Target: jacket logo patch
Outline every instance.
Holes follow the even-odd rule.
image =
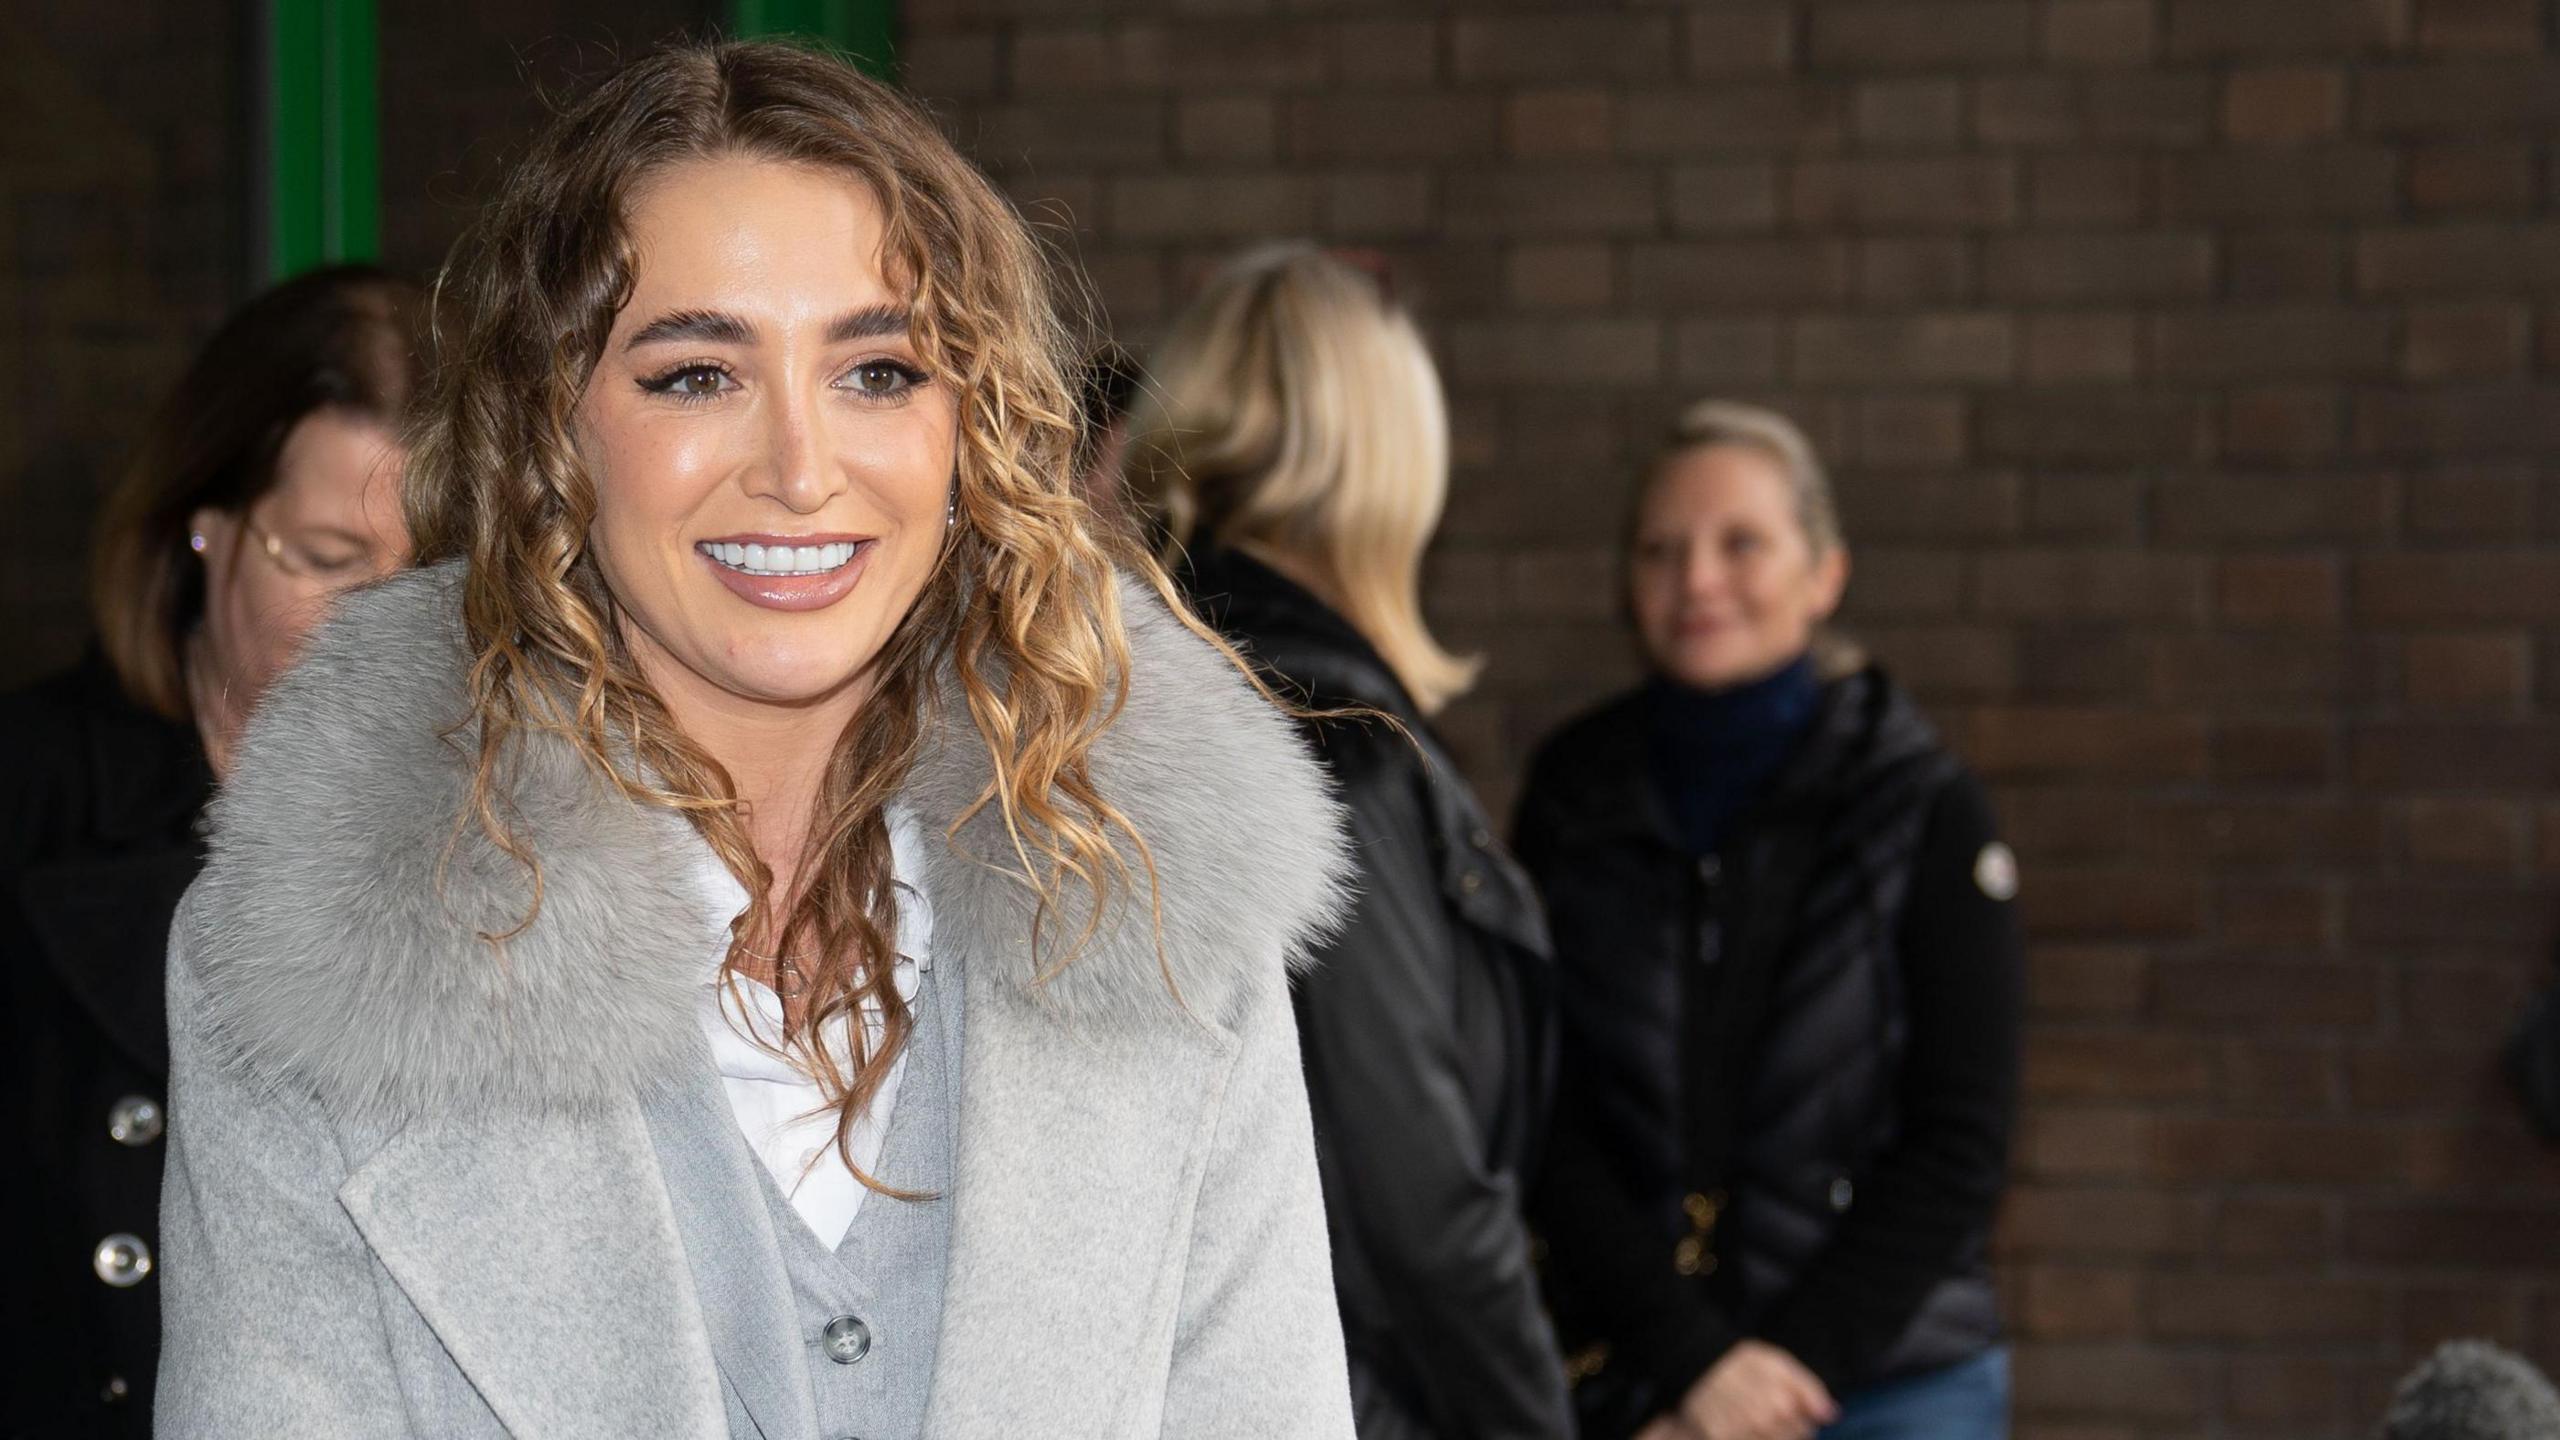
[[[1979,853],[1973,871],[1973,879],[1984,895],[1997,902],[2008,902],[2016,896],[2019,886],[2018,864],[2013,851],[2003,843],[1995,841],[1985,845]]]

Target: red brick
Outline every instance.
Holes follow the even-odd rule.
[[[2391,138],[2430,137],[2487,138],[2491,135],[2529,133],[2560,123],[2560,62],[2470,64],[2372,69],[2361,78],[2358,100],[2359,128],[2366,133]]]
[[[1653,382],[1661,374],[1663,343],[1660,323],[1647,318],[1468,321],[1452,327],[1447,360],[1451,374],[1465,381],[1592,385]]]
[[[2411,379],[2425,381],[2521,375],[2529,364],[2530,313],[2522,304],[2483,302],[2411,306],[2402,339],[2400,372]]]
[[[1325,29],[1314,23],[1259,18],[1131,25],[1118,32],[1122,83],[1159,84],[1178,90],[1303,90],[1323,84],[1329,59]]]
[[[1894,549],[1880,546],[1861,548],[1849,590],[1850,601],[1899,618],[1952,615],[1962,607],[1969,563],[1962,557],[1944,552]]]
[[[2324,882],[2291,880],[2223,878],[2216,885],[2213,912],[2214,933],[2224,946],[2253,951],[2314,952],[2334,948],[2338,927],[2338,907],[2334,886]]]
[[[1131,238],[1184,239],[1248,238],[1305,231],[1314,220],[1316,189],[1305,179],[1293,176],[1249,174],[1120,178],[1107,189],[1111,232]]]
[[[1505,105],[1503,123],[1505,153],[1522,158],[1547,158],[1578,155],[1602,155],[1610,151],[1614,129],[1614,102],[1606,90],[1536,90],[1512,97]]]
[[[2506,1089],[2492,1047],[2477,1040],[2468,1045],[2425,1044],[2398,1040],[2358,1044],[2348,1054],[2348,1086],[2351,1105],[2363,1111],[2478,1111],[2506,1102]]]
[[[1689,234],[1764,231],[1776,227],[1780,214],[1777,167],[1767,161],[1738,161],[1679,166],[1671,172],[1671,220],[1676,231]]]
[[[2199,457],[2208,436],[2206,420],[2192,395],[2134,389],[2012,390],[1988,396],[1983,401],[1982,442],[1986,455],[1998,460],[2045,464],[2172,462]]]
[[[2149,1110],[2127,1107],[2047,1103],[2030,1109],[2023,1114],[2017,1146],[2019,1168],[2023,1176],[2039,1179],[2131,1179],[2139,1175],[2152,1146],[2156,1119]],[[2083,1244],[2104,1250],[2104,1243],[2088,1236]]]
[[[1034,156],[1044,166],[1107,166],[1138,169],[1158,168],[1164,160],[1165,108],[1160,101],[1108,98],[1046,100],[991,107],[981,112],[982,126],[978,142],[981,153],[991,156]]]
[[[1783,81],[1735,81],[1671,91],[1627,91],[1621,98],[1620,150],[1631,156],[1690,157],[1704,152],[1822,146],[1837,143],[1848,132],[1847,90],[1833,81]]]
[[[2024,1297],[2017,1316],[2023,1335],[2037,1339],[2086,1340],[2129,1338],[2139,1333],[2142,1307],[2143,1272],[2133,1268],[2046,1264],[2026,1267],[2020,1281]]]
[[[2044,9],[2042,48],[2047,59],[2066,64],[2105,65],[2138,65],[2153,59],[2159,43],[2156,6],[2149,0],[2052,0]]]
[[[1276,154],[1278,125],[1276,107],[1265,97],[1241,96],[1185,100],[1175,110],[1176,150],[1186,158],[1252,162],[1268,160]]]
[[[2027,214],[2033,225],[2063,227],[2111,225],[2131,226],[2145,217],[2151,173],[2142,155],[2127,153],[2098,153],[2081,149],[2053,155],[2040,154],[2029,158]]]
[[[2235,635],[2166,635],[2149,637],[2142,646],[2149,698],[2160,704],[2208,706],[2227,713],[2253,709],[2295,709],[2304,705],[2344,703],[2351,695],[2345,649],[2337,637],[2316,632],[2274,631]]]
[[[2351,898],[2348,921],[2351,936],[2361,945],[2507,945],[2518,935],[2531,933],[2545,921],[2546,897],[2484,880],[2449,880],[2374,882],[2358,887]]]
[[[2202,776],[2207,753],[2204,724],[2193,717],[2077,707],[1986,708],[1975,717],[1968,756],[1985,774],[2005,778],[2041,775],[2105,774],[2152,779],[2188,779]]]
[[[2022,637],[2023,661],[2022,698],[2032,702],[2075,706],[2130,705],[2138,699],[2141,678],[2139,662],[2126,627],[2119,623],[2084,620],[2055,623],[2031,623]]]
[[[1862,240],[1856,251],[1857,298],[1878,306],[1947,305],[1971,300],[1977,290],[1974,242],[1954,235]]]
[[[2375,540],[2393,533],[2399,507],[2399,491],[2388,473],[2222,472],[2165,479],[2156,486],[2155,521],[2159,538],[2172,543],[2251,541],[2290,543]]]
[[[1556,79],[1621,82],[1668,78],[1677,57],[1671,19],[1663,16],[1575,14],[1536,16],[1467,16],[1451,22],[1449,51],[1456,78],[1463,82],[1509,82]]]
[[[904,82],[917,93],[943,99],[977,99],[997,94],[1003,71],[998,33],[991,30],[971,31],[945,30],[909,36],[899,47],[898,60]]]
[[[1789,213],[1797,223],[1810,226],[1906,226],[1917,229],[1981,229],[2007,226],[2020,210],[2017,164],[2005,158],[1964,156],[1903,159],[1816,159],[1799,162],[1791,176]]]
[[[2016,650],[2014,636],[2004,628],[1969,626],[1887,626],[1862,625],[1857,635],[1863,646],[1889,666],[1898,679],[1928,704],[1947,699],[2002,698],[2015,688]]]
[[[1686,48],[1692,73],[1703,76],[1784,69],[1790,65],[1795,55],[1796,17],[1792,5],[1765,0],[1742,0],[1692,11],[1687,18]]]
[[[2381,974],[2371,964],[2272,962],[2225,954],[2154,962],[2153,1013],[2163,1021],[2184,1025],[2227,1027],[2258,1033],[2273,1029],[2310,1030],[2361,1029],[2375,1024],[2381,1013]]]
[[[1501,129],[1498,109],[1492,99],[1470,95],[1416,94],[1367,95],[1354,93],[1290,102],[1288,134],[1290,155],[1301,160],[1375,162],[1444,160],[1494,156],[1500,148]]]
[[[2252,0],[2242,5],[2224,0],[2168,0],[2168,51],[2179,58],[2321,55],[2367,52],[2392,44],[2399,36],[2397,0]]]
[[[2135,316],[2119,312],[2051,312],[2029,315],[2026,325],[2024,375],[2029,382],[2131,381],[2139,367],[2142,346]]]
[[[1993,297],[2020,302],[2072,302],[2152,300],[2207,296],[2213,284],[2215,253],[2212,236],[2198,231],[2118,234],[2098,233],[1995,237],[1985,244],[1985,284]]]
[[[2164,1114],[2153,1123],[2149,1173],[2164,1181],[2231,1181],[2313,1185],[2384,1186],[2406,1182],[2415,1174],[2416,1148],[2409,1133],[2398,1127],[2364,1121],[2220,1118]],[[2201,1311],[2212,1308],[2199,1303],[2207,1291],[2183,1289],[2160,1299],[2162,1332],[2200,1340],[2245,1333],[2237,1316],[2225,1322],[2235,1330],[2218,1332]],[[2328,1327],[2349,1324],[2342,1317],[2305,1319],[2305,1338],[2336,1333]],[[2235,1294],[2233,1301],[2254,1308],[2255,1303]],[[2282,1284],[2305,1283],[2288,1276]]]
[[[2517,1269],[2560,1270],[2560,1226],[2551,1225],[2549,1204],[2505,1205],[2388,1202],[2356,1206],[2347,1217],[2347,1250],[2354,1260],[2378,1265],[2448,1267],[2507,1272]]]
[[[2211,568],[2201,557],[2138,552],[2013,550],[1983,556],[1977,580],[1976,602],[1986,614],[2043,619],[2120,619],[2195,620],[2205,615]]]
[[[2207,152],[2166,156],[2160,164],[2160,209],[2166,219],[2235,221],[2379,218],[2396,210],[2400,180],[2399,158],[2391,151],[2374,148],[2330,148],[2326,149]]]
[[[2098,142],[2178,146],[2201,144],[2211,136],[2215,117],[2215,93],[2211,77],[2201,72],[2127,71],[2090,75],[2084,97],[2085,118],[2090,136]]]
[[[2225,455],[2248,460],[2314,460],[2334,454],[2340,449],[2346,418],[2342,396],[2334,389],[2305,385],[2255,387],[2230,393],[2224,405],[2221,441]]]
[[[2081,85],[2076,77],[2056,74],[2018,74],[1982,77],[1972,84],[1969,132],[1976,141],[1989,146],[2054,147],[2068,145],[2081,138],[2084,122]]]
[[[2483,223],[2369,231],[2358,242],[2355,271],[2358,290],[2373,295],[2478,295],[2506,297],[2522,294],[2560,295],[2560,223],[2517,225]]]
[[[2344,568],[2332,555],[2232,555],[2217,562],[2215,612],[2225,623],[2246,626],[2334,625],[2344,610]]]
[[[2147,487],[2139,476],[2113,473],[2047,474],[2034,478],[2029,497],[2029,534],[2047,541],[2127,545],[2138,545],[2144,526]]]
[[[2411,636],[2404,646],[2404,695],[2411,707],[2437,712],[2512,713],[2522,707],[2528,696],[2532,653],[2528,637],[2518,634],[2438,634]]]
[[[2034,6],[2027,0],[1821,0],[1812,10],[1810,38],[1811,60],[1823,66],[1905,69],[2025,62],[2033,57],[2035,47]]]
[[[1461,236],[1579,236],[1649,235],[1659,227],[1660,208],[1655,179],[1649,172],[1627,168],[1570,167],[1453,174],[1444,182],[1443,200],[1449,232]]]
[[[2416,39],[2420,49],[2433,52],[2535,53],[2545,48],[2545,8],[2540,0],[2416,0]]]
[[[2154,372],[2173,379],[2237,380],[2296,375],[2380,375],[2391,369],[2396,326],[2388,311],[2297,307],[2278,308],[2224,307],[2206,311],[2179,311],[2154,316],[2150,326],[2150,356]]]
[[[2527,847],[2528,815],[2524,806],[2516,802],[2473,798],[2440,798],[2410,800],[2402,817],[2403,851],[2412,865],[2420,869],[2507,873],[2520,870]]]
[[[2229,139],[2245,144],[2296,144],[2334,136],[2343,130],[2347,85],[2345,72],[2337,67],[2294,67],[2240,70],[2225,78],[2222,107],[2222,131]]]
[[[1739,384],[1772,384],[1779,378],[1781,329],[1777,321],[1762,319],[1689,319],[1681,322],[1675,339],[1675,374],[1686,384],[1722,387]]]
[[[2336,726],[2328,722],[2241,717],[2232,717],[2217,724],[2212,745],[2212,774],[2226,784],[2313,784],[2329,782],[2340,768],[2340,737]]]
[[[1591,241],[1522,245],[1511,252],[1506,261],[1506,291],[1521,307],[1535,309],[1584,309],[1605,306],[1613,294],[1613,257],[1609,246]]]
[[[2509,1289],[2456,1282],[2451,1284],[2410,1284],[2402,1291],[2400,1339],[2404,1353],[2420,1353],[2453,1339],[2486,1339],[2513,1349],[2523,1347],[2526,1329],[2522,1296]]]
[[[2321,1261],[2333,1255],[2338,1248],[2340,1227],[2335,1206],[2325,1199],[2293,1195],[2235,1194],[2221,1201],[2213,1225],[2213,1252],[2221,1259],[2259,1266],[2278,1261]]]
[[[2232,233],[2226,237],[2225,290],[2232,299],[2241,301],[2331,299],[2344,293],[2346,272],[2345,243],[2332,231],[2273,230]]]
[[[2560,450],[2560,385],[2540,386],[2510,383],[2484,382],[2396,392],[2372,392],[2359,396],[2356,412],[2356,437],[2360,446],[2377,454],[2446,457],[2469,455],[2526,456]]]
[[[1895,391],[1862,394],[1853,401],[1852,435],[1854,460],[1862,464],[1883,467],[1949,465],[1967,459],[1970,403],[1960,394]]]
[[[1857,520],[1859,534],[1888,542],[1911,540],[1944,541],[1997,539],[2018,533],[2022,488],[2017,475],[1997,472],[1982,474],[1968,471],[1942,474],[1878,474],[1852,476],[1839,486],[1842,510]]]
[[[1432,186],[1427,171],[1350,171],[1333,173],[1325,178],[1322,205],[1325,233],[1329,236],[1373,241],[1388,239],[1420,239],[1432,234]]]
[[[2134,798],[2129,791],[2092,784],[2049,782],[2005,785],[1994,796],[2004,835],[2020,854],[2036,865],[2052,860],[2121,859],[2128,857]]]
[[[2148,986],[2148,959],[2143,952],[2120,945],[2042,943],[2030,949],[2028,994],[2032,1010],[2036,1015],[2087,1018],[2131,1017],[2141,1011]]]
[[[2547,723],[2510,722],[2493,724],[2477,720],[2459,724],[2377,724],[2364,727],[2355,739],[2357,777],[2365,784],[2435,789],[2509,791],[2547,787],[2560,782],[2560,731]]]
[[[1952,148],[1962,135],[1965,106],[1963,85],[1951,78],[1878,79],[1857,85],[1852,94],[1852,130],[1861,145],[1876,149]]]
[[[2028,1037],[2024,1058],[2024,1093],[2033,1098],[2129,1101],[2202,1100],[2212,1091],[2213,1053],[2200,1041],[2190,1037],[2134,1032],[2070,1032],[2039,1032]]]
[[[1792,338],[1795,378],[1808,384],[1852,384],[1956,382],[1996,383],[2013,375],[2016,367],[2014,323],[2006,314],[1943,312],[1902,316],[1810,317],[1795,322]]]
[[[1409,86],[1429,84],[1438,74],[1439,36],[1437,23],[1427,19],[1347,19],[1334,23],[1329,46],[1334,84],[1338,87]]]
[[[2209,1397],[2210,1362],[2200,1356],[2179,1354],[2137,1344],[2030,1342],[2016,1346],[2015,1401],[2019,1413],[2039,1417],[2104,1417],[2147,1422],[2142,1434],[2201,1434]],[[2073,1440],[2099,1440],[2082,1435]]]
[[[2406,191],[2412,209],[2429,215],[2508,215],[2521,217],[2531,212],[2538,184],[2532,145],[2517,140],[2488,143],[2455,143],[2414,147],[2409,151]]]
[[[1627,253],[1629,299],[1642,307],[1714,308],[1765,311],[1846,299],[1848,291],[1850,254],[1844,243],[1770,239],[1636,244]]]
[[[2190,1193],[2026,1182],[2012,1188],[2005,1201],[1997,1242],[2002,1254],[2170,1260],[2194,1256],[2202,1252],[2207,1221],[2204,1207]],[[2063,1129],[2119,1130],[2118,1111],[2082,1112],[2059,1108],[2049,1123]],[[2130,1140],[2130,1134],[2109,1137]]]
[[[2343,1090],[2342,1068],[2336,1046],[2324,1041],[2299,1042],[2232,1038],[2222,1041],[2216,1059],[2215,1093],[2221,1110],[2235,1114],[2304,1115],[2337,1111]],[[2225,1253],[2234,1253],[2227,1235],[2224,1243]]]
[[[2347,1386],[2343,1367],[2333,1359],[2310,1356],[2239,1354],[2230,1359],[2228,1414],[2243,1425],[2271,1427],[2276,1433],[2296,1433],[2306,1426],[2334,1425],[2345,1410]]]
[[[2413,538],[2439,543],[2524,543],[2534,538],[2540,484],[2532,464],[2457,466],[2420,472],[2409,480],[2408,530]]]

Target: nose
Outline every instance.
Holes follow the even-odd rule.
[[[769,390],[759,441],[763,451],[748,468],[747,493],[776,500],[797,514],[814,514],[844,486],[840,468],[834,464],[823,403],[795,391],[781,394]]]
[[[1720,589],[1726,577],[1724,560],[1714,545],[1694,544],[1686,547],[1680,576],[1682,593],[1692,599],[1710,596]]]

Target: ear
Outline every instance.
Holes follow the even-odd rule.
[[[1815,562],[1813,578],[1813,614],[1817,623],[1829,620],[1841,603],[1851,571],[1851,560],[1846,544],[1835,544]]]
[[[236,541],[238,529],[238,518],[226,510],[209,506],[196,509],[188,518],[189,536],[203,536],[203,544],[197,548],[207,564],[211,563],[210,557],[217,553],[227,553]]]

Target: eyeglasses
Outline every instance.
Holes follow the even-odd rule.
[[[260,554],[284,576],[300,583],[334,590],[350,587],[388,574],[400,568],[403,559],[397,555],[381,557],[364,548],[344,558],[315,554],[307,547],[291,543],[244,511],[239,520],[255,551]]]

